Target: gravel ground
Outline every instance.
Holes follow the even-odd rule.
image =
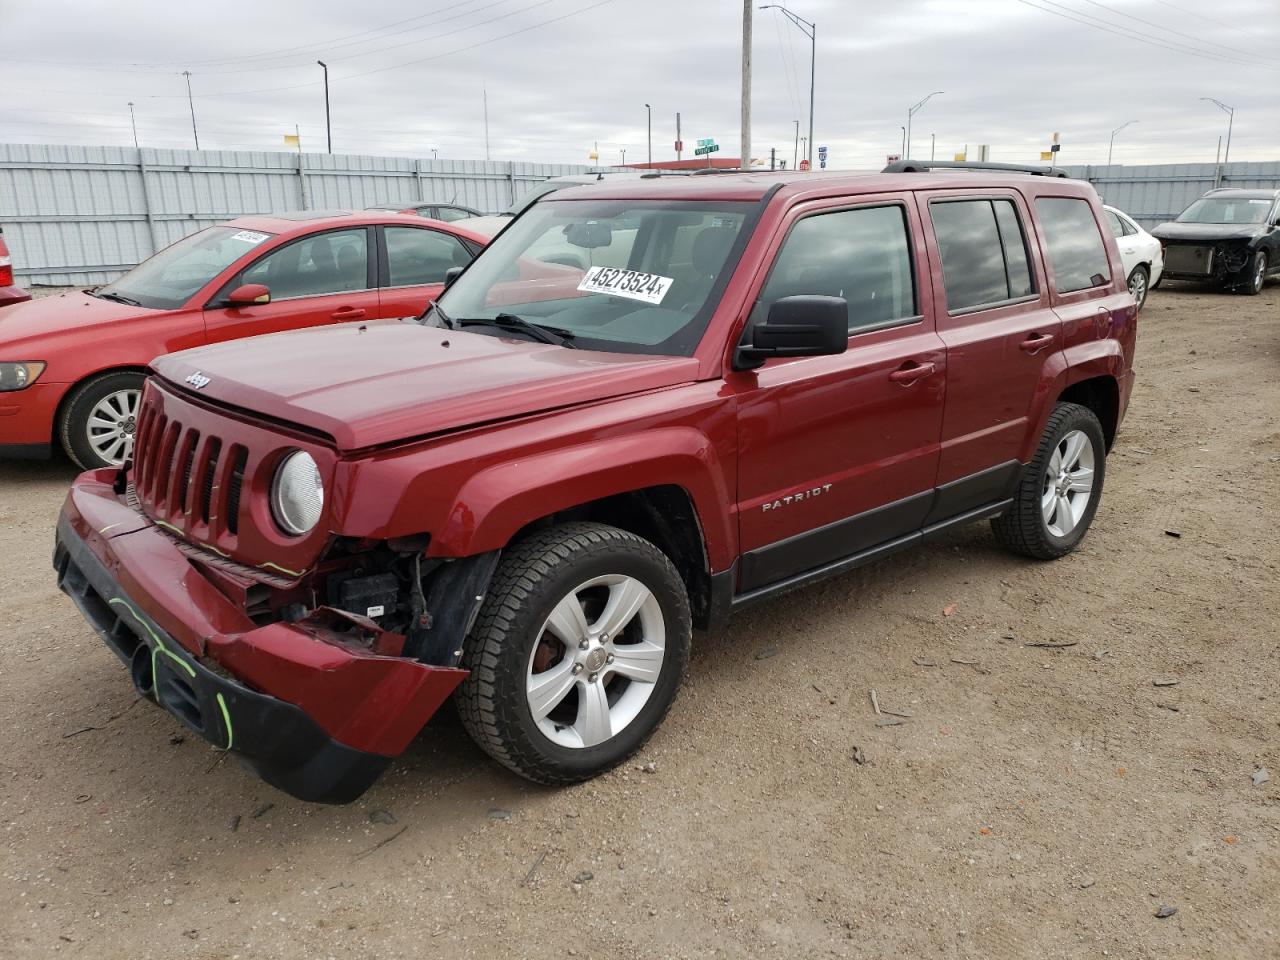
[[[49,563],[54,519],[73,469],[66,464],[0,464],[0,605],[13,629],[0,651],[0,955],[16,957],[162,958],[355,957],[886,957],[1024,960],[1031,957],[1270,958],[1280,956],[1280,666],[1277,507],[1280,502],[1280,286],[1255,299],[1174,287],[1154,292],[1140,322],[1139,381],[1092,532],[1075,555],[1046,565],[1002,553],[984,524],[755,610],[715,637],[697,636],[688,684],[665,724],[636,762],[588,784],[558,791],[530,786],[486,761],[446,710],[367,796],[342,809],[303,804],[271,790],[148,703],[137,703],[124,670],[56,589]],[[869,690],[883,707],[908,715],[899,726],[877,726]]]

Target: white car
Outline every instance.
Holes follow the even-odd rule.
[[[1107,221],[1117,241],[1126,273],[1128,289],[1135,299],[1140,310],[1144,304],[1149,290],[1158,286],[1164,270],[1163,248],[1160,242],[1125,213],[1113,207],[1104,205]]]

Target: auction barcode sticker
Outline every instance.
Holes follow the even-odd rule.
[[[641,301],[652,304],[660,304],[674,282],[672,278],[642,272],[610,267],[597,266],[590,268],[577,287],[579,291],[612,295]]]
[[[257,244],[263,242],[268,238],[268,234],[251,231],[241,231],[233,235],[232,239],[253,244]]]

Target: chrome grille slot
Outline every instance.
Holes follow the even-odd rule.
[[[238,534],[238,526],[241,497],[244,480],[244,474],[247,462],[247,449],[236,444],[233,448],[233,464],[228,482],[227,507],[225,516],[226,527],[229,533]]]

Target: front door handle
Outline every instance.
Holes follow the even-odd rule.
[[[352,307],[341,307],[331,314],[331,318],[337,320],[352,320],[364,318],[366,314],[366,310],[362,308]]]
[[[908,361],[888,375],[891,381],[907,386],[934,373],[936,369],[935,364],[931,362],[919,363]]]
[[[1033,355],[1047,347],[1054,341],[1055,337],[1053,334],[1039,333],[1031,335],[1020,343],[1020,349]]]

